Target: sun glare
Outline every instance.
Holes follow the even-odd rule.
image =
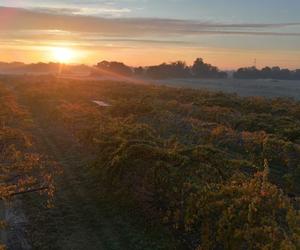
[[[55,60],[61,63],[69,63],[75,57],[75,53],[72,49],[68,48],[60,47],[56,47],[52,49],[53,56]]]

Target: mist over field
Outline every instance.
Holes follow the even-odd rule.
[[[192,79],[177,79],[169,81],[167,80],[155,82],[161,84],[165,84],[171,86],[199,89],[205,89],[213,91],[220,91],[228,93],[235,93],[242,96],[261,96],[271,98],[276,98],[280,97],[287,98],[293,98],[296,100],[300,100],[300,81],[282,80],[274,80],[270,79],[264,80],[259,79],[257,80],[226,79],[227,80],[211,79],[196,80]]]

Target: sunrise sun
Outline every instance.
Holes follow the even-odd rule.
[[[68,63],[73,60],[75,56],[75,52],[72,49],[63,47],[56,47],[52,49],[53,57],[55,60],[61,63]]]

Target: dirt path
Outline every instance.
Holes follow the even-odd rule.
[[[30,243],[34,249],[71,249],[78,250],[83,249],[96,250],[106,249],[110,250],[127,249],[176,249],[170,246],[168,240],[166,240],[169,236],[164,235],[161,230],[151,229],[147,229],[146,224],[134,215],[130,215],[130,211],[125,212],[116,207],[105,200],[95,199],[98,187],[88,174],[87,165],[91,159],[70,137],[66,136],[65,131],[54,126],[43,122],[43,117],[37,113],[33,113],[33,118],[35,126],[33,133],[37,141],[37,146],[40,152],[43,152],[58,162],[63,168],[64,173],[58,177],[56,182],[57,188],[54,201],[54,208],[50,209],[41,206],[39,198],[31,195],[25,197],[24,199],[26,214],[30,223],[28,230],[28,238]]]

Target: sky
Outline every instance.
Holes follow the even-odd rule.
[[[141,65],[149,65],[180,60],[191,64],[195,58],[201,57],[207,62],[218,66],[222,69],[234,69],[239,67],[252,66],[256,63],[257,67],[274,66],[288,67],[292,69],[300,68],[300,17],[298,13],[300,9],[300,0],[294,0],[120,0],[45,0],[41,1],[31,0],[0,0],[0,61],[44,62],[61,60],[65,59],[71,63],[84,63],[92,65],[103,60],[110,60],[121,61],[132,66]],[[58,57],[58,52],[63,54]]]

